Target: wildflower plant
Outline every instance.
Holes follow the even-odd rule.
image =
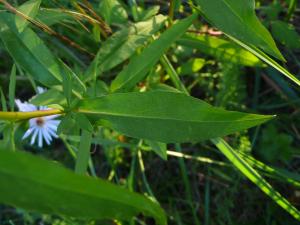
[[[54,138],[58,138],[57,134],[57,128],[60,122],[61,121],[56,119],[60,115],[52,115],[48,116],[40,117],[33,118],[29,120],[29,127],[22,138],[23,139],[25,139],[31,136],[31,140],[30,142],[32,146],[37,140],[37,142],[39,147],[42,148],[43,146],[43,139],[49,146],[53,139]],[[36,106],[27,102],[22,102],[21,100],[17,99],[16,98],[15,102],[20,112],[25,112],[44,111],[50,109],[46,106]],[[41,94],[45,92],[44,88],[38,87],[37,90],[38,90],[38,94]]]
[[[141,149],[148,149],[165,159],[168,152],[174,156],[184,156],[179,152],[171,152],[167,150],[167,144],[171,144],[180,152],[181,143],[200,143],[208,141],[228,159],[233,166],[294,218],[300,220],[300,212],[270,184],[262,175],[261,170],[267,167],[267,172],[282,178],[281,171],[267,166],[252,157],[235,150],[223,137],[260,125],[274,119],[275,115],[261,115],[250,110],[246,112],[232,111],[213,106],[196,96],[191,96],[191,90],[182,80],[180,71],[186,74],[194,74],[203,67],[203,60],[192,60],[196,49],[229,64],[258,68],[271,67],[287,78],[289,82],[299,86],[300,81],[278,62],[285,60],[268,30],[262,24],[255,13],[255,0],[196,0],[185,6],[187,10],[180,19],[174,18],[175,1],[170,1],[168,16],[160,14],[154,9],[141,12],[132,0],[128,10],[118,1],[104,1],[99,5],[100,15],[92,9],[94,3],[70,1],[75,10],[50,9],[41,7],[42,0],[30,0],[20,5],[13,5],[7,1],[0,0],[3,10],[0,10],[0,39],[6,52],[12,57],[14,64],[10,77],[8,96],[1,90],[2,111],[0,113],[2,140],[8,150],[14,150],[15,133],[21,123],[29,124],[28,129],[22,136],[42,148],[45,144],[50,145],[54,138],[60,137],[65,146],[74,158],[74,172],[58,164],[23,151],[0,151],[0,202],[9,205],[43,213],[59,215],[70,218],[108,220],[113,220],[120,224],[135,224],[140,214],[154,218],[156,224],[166,225],[171,217],[167,215],[146,182],[148,197],[137,191],[132,184],[135,171],[135,160],[138,159],[144,181],[146,181]],[[116,142],[116,136],[118,145],[132,149],[132,165],[125,188],[99,178],[91,156],[92,147]],[[39,84],[47,89],[39,88],[36,96],[28,102],[15,99],[16,87],[19,83],[16,74],[31,82],[35,88]],[[69,28],[74,26],[93,31],[78,38],[79,44],[55,30],[56,26],[65,21],[71,21]],[[170,54],[185,48],[191,49],[187,66],[176,65],[176,55],[170,58]],[[83,60],[67,48],[47,47],[45,34],[50,35],[50,40],[57,38],[61,46],[67,46],[83,54],[87,60]],[[205,36],[197,35],[203,17],[219,30],[208,32]],[[291,175],[287,180],[291,183],[297,183]],[[184,172],[184,162],[180,167]],[[115,175],[112,171],[109,180]],[[85,42],[94,42],[90,46]],[[114,140],[105,140],[109,136]],[[19,111],[14,111],[15,104]],[[9,103],[7,108],[6,98]]]

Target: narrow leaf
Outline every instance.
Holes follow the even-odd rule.
[[[147,21],[137,23],[129,27],[125,27],[121,30],[117,32],[104,42],[93,61],[90,65],[85,74],[84,80],[87,81],[112,68],[118,65],[123,62],[134,54],[137,48],[144,45],[147,40],[161,28],[166,18],[162,15],[158,15]]]
[[[111,85],[111,89],[113,92],[122,89],[129,89],[135,86],[137,82],[138,82],[144,78],[149,70],[155,65],[163,54],[171,45],[175,40],[185,33],[185,32],[196,18],[198,15],[194,14],[187,18],[180,21],[174,25],[162,34],[158,39],[154,41],[145,48],[140,55],[137,56],[132,59],[127,67],[118,74],[116,78]]]
[[[82,132],[80,143],[76,160],[75,171],[75,173],[82,174],[84,174],[86,171],[88,167],[88,163],[90,158],[90,150],[92,137],[92,133],[88,131],[84,130]]]
[[[203,53],[211,56],[217,59],[222,61],[235,63],[247,66],[263,66],[263,63],[255,55],[250,52],[243,49],[243,48],[236,44],[226,40],[218,37],[214,37],[206,35],[204,36],[186,35],[178,40],[178,44],[193,48],[198,49],[200,53]]]
[[[27,1],[19,7],[18,8],[17,10],[23,14],[31,19],[34,19],[37,14],[38,13],[41,2],[41,0],[31,0]],[[20,15],[19,15],[15,17],[15,21],[16,25],[17,28],[20,33],[24,31],[24,30],[28,25],[30,23],[27,19]]]
[[[288,200],[281,196],[281,194],[276,191],[263,177],[244,160],[223,140],[219,138],[212,140],[214,143],[222,153],[226,156],[228,160],[232,162],[238,170],[242,173],[250,180],[255,184],[265,193],[270,197],[280,206],[284,209],[296,219],[300,221],[300,213]]]
[[[265,62],[281,73],[289,79],[295,83],[300,86],[300,80],[299,80],[292,74],[286,69],[279,64],[274,60],[262,51],[255,47],[254,46],[250,46],[229,35],[226,35],[241,46],[243,47],[255,55],[263,61]]]
[[[14,111],[15,100],[15,96],[16,80],[16,65],[14,64],[12,68],[10,76],[9,89],[9,97],[10,111]]]

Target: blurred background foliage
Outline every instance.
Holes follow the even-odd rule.
[[[93,139],[92,159],[93,163],[91,173],[157,199],[166,211],[170,224],[203,224],[240,225],[263,224],[269,225],[298,224],[295,220],[245,178],[208,142],[184,144],[181,150],[183,154],[179,157],[174,156],[174,151],[178,151],[178,145],[167,145],[168,161],[164,160],[163,146],[154,146],[147,142],[137,143],[137,139],[132,139],[107,129],[96,134]],[[300,156],[300,106],[299,89],[291,82],[279,75],[277,71],[265,66],[258,60],[249,56],[217,30],[202,20],[187,32],[190,36],[201,39],[202,47],[198,49],[185,41],[183,37],[166,53],[191,95],[197,97],[217,106],[232,110],[252,112],[263,114],[277,114],[278,118],[264,125],[226,137],[227,141],[242,154],[252,155],[257,159],[269,165],[299,174]],[[107,0],[91,1],[43,0],[37,19],[49,27],[55,32],[48,32],[35,25],[31,25],[55,55],[59,57],[83,78],[83,73],[96,55],[103,42],[111,35],[130,24],[145,21],[157,14],[168,15],[175,19],[184,18],[191,9],[189,0],[162,1],[158,0]],[[271,32],[286,60],[285,66],[294,74],[300,74],[300,11],[295,0],[262,0],[256,2],[256,12],[260,19]],[[14,138],[17,147],[61,162],[68,167],[73,168],[74,162],[72,155],[79,141],[76,137],[62,135],[52,146],[45,146],[42,150],[21,139],[26,127],[24,123],[17,128]],[[0,209],[0,224],[6,225],[29,224],[120,224],[117,222],[80,221],[73,219],[31,213],[2,205]],[[137,88],[158,89],[168,88],[165,84],[171,84],[169,76],[160,62],[151,72],[147,79]],[[17,67],[16,97],[26,101],[35,94],[35,85],[29,74]],[[8,93],[9,79],[13,62],[0,41],[0,82],[3,93]],[[300,191],[286,182],[278,179],[268,179],[293,205],[299,208],[300,202]],[[99,82],[99,94],[107,92],[107,88],[104,81],[109,83],[128,61],[123,62],[102,72]],[[153,224],[153,221],[141,217],[137,219],[136,224]],[[9,129],[0,126],[1,136],[9,135]],[[10,4],[17,6],[26,1],[10,0]],[[239,53],[244,59],[233,57]],[[141,51],[141,44],[135,52]],[[173,8],[170,12],[170,1]]]

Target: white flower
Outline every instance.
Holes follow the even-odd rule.
[[[43,145],[43,138],[49,146],[53,138],[57,138],[58,137],[56,133],[60,120],[54,120],[60,115],[50,115],[52,116],[47,116],[43,117],[33,118],[29,120],[29,128],[25,133],[22,139],[25,139],[31,135],[32,135],[31,140],[31,145],[33,145],[37,139],[39,148],[40,147],[41,149]],[[18,99],[16,99],[15,102],[20,111],[25,112],[27,112],[39,110],[48,110],[51,109],[45,106],[40,106],[38,107],[27,102],[22,102]],[[42,89],[44,88],[38,87],[38,92],[39,94],[44,92],[46,90]]]

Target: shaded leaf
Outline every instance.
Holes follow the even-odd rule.
[[[0,151],[0,202],[29,210],[36,211],[44,213],[61,215],[71,217],[87,219],[115,219],[128,220],[140,213],[154,217],[159,225],[166,225],[166,219],[163,211],[159,205],[138,194],[132,192],[102,180],[84,176],[77,175],[56,163],[22,152]]]
[[[269,54],[281,60],[285,60],[284,59],[277,47],[272,37],[268,31],[261,23],[258,19],[255,13],[255,0],[209,0],[211,1],[203,0],[197,0],[196,2],[199,4],[201,11],[212,24],[227,34],[232,36],[247,44],[253,45],[263,50]]]
[[[195,14],[180,21],[174,25],[162,34],[159,38],[155,40],[144,49],[141,54],[137,56],[132,59],[127,67],[121,71],[113,81],[111,85],[111,90],[116,91],[122,89],[129,89],[135,86],[137,82],[141,80],[145,77],[147,72],[155,65],[162,56],[166,50],[170,47],[172,43],[184,33],[196,18],[198,16]]]

